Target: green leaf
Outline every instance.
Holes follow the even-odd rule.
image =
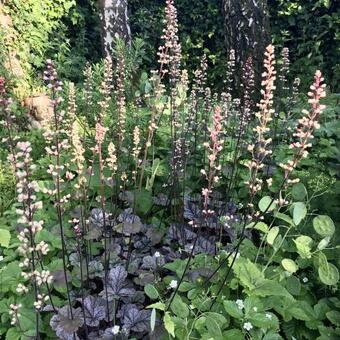
[[[242,319],[243,317],[243,313],[242,309],[239,308],[235,301],[225,300],[223,303],[224,308],[228,314],[234,318],[238,319]]]
[[[11,235],[9,231],[5,229],[0,229],[0,245],[3,247],[8,248],[11,237]]]
[[[340,312],[338,311],[333,310],[328,312],[327,311],[326,315],[329,321],[331,321],[336,327],[340,327]]]
[[[326,236],[328,237],[323,238],[319,243],[317,247],[319,249],[317,250],[322,250],[326,248],[328,245],[330,241],[330,236]]]
[[[269,230],[269,228],[267,224],[263,222],[259,221],[261,222],[253,222],[246,226],[247,229],[249,229],[253,228],[257,230],[264,232],[262,233],[267,233]]]
[[[261,212],[268,212],[273,211],[276,207],[276,203],[274,203],[273,199],[269,196],[264,196],[259,202],[259,208]]]
[[[301,290],[301,284],[298,278],[294,276],[290,276],[289,278],[288,276],[286,283],[286,287],[289,293],[296,296],[300,294]]]
[[[157,303],[152,304],[147,307],[148,308],[152,308],[164,311],[166,306],[165,305],[165,304],[161,302],[157,302]]]
[[[143,190],[136,192],[136,197],[135,206],[137,213],[140,213],[144,215],[151,209],[153,203],[152,200],[152,193],[147,191],[143,189]]]
[[[223,339],[234,340],[244,340],[244,334],[238,329],[232,329],[225,332],[223,332]]]
[[[154,300],[158,298],[159,296],[159,294],[156,288],[151,284],[147,284],[146,286],[145,284],[144,290],[146,294],[150,299]]]
[[[300,320],[307,321],[311,321],[316,319],[316,315],[314,310],[308,302],[304,301],[298,301],[294,304],[289,306],[288,311],[295,319]]]
[[[249,321],[255,326],[257,327],[266,329],[267,328],[273,328],[277,329],[279,327],[279,323],[277,317],[272,313],[256,313],[250,316],[249,319]]]
[[[208,316],[206,318],[206,326],[210,335],[214,338],[221,339],[222,337],[222,333],[221,328],[219,324],[214,317]]]
[[[273,244],[275,240],[275,239],[279,233],[279,227],[274,226],[274,227],[271,228],[267,235],[267,239],[266,237],[267,242],[269,245],[273,245]]]
[[[165,328],[170,335],[175,338],[175,324],[172,319],[169,313],[170,312],[166,312],[163,320]]]
[[[311,249],[313,242],[313,240],[308,236],[303,235],[298,237],[294,240],[295,246],[296,244],[297,251],[302,258],[311,258]]]
[[[305,218],[307,214],[307,210],[306,205],[302,202],[297,202],[293,204],[293,220],[295,224],[295,225],[299,225],[304,218]]]
[[[251,294],[258,296],[264,297],[269,296],[281,296],[286,297],[290,299],[293,299],[292,295],[279,283],[275,281],[267,279],[265,279],[255,288],[251,290]]]
[[[316,232],[323,237],[327,237],[327,236],[331,237],[334,233],[335,231],[335,227],[334,223],[330,217],[326,215],[319,215],[313,219],[313,226]]]
[[[293,185],[291,193],[292,193],[292,196],[295,201],[303,201],[305,198],[307,194],[307,192],[306,188],[303,183],[297,183]]]
[[[184,303],[179,295],[176,295],[171,304],[171,309],[178,317],[185,318],[189,316],[189,311],[188,306]]]
[[[274,214],[274,218],[275,217],[288,223],[289,225],[294,226],[295,226],[294,221],[287,215],[279,212],[275,212]]]
[[[323,265],[318,268],[318,272],[320,280],[325,284],[328,285],[336,285],[339,280],[339,273],[337,267],[330,263],[325,264],[327,265]]]
[[[11,328],[7,331],[6,336],[6,338],[4,339],[9,340],[18,340],[20,339],[22,334],[15,328]]]
[[[284,269],[290,273],[295,273],[298,269],[298,267],[294,261],[290,259],[283,259],[281,262],[282,265]]]
[[[151,313],[150,320],[150,324],[151,332],[153,332],[155,328],[156,318],[156,309],[153,308]]]
[[[250,289],[255,288],[257,284],[263,280],[264,279],[264,275],[259,269],[256,264],[252,263],[249,259],[245,259],[241,257],[235,261],[233,268],[236,277],[240,280],[242,285]]]

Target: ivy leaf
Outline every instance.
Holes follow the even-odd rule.
[[[81,314],[81,308],[76,309],[72,308],[73,320],[71,317],[69,306],[64,306],[57,311],[59,312],[51,317],[50,324],[51,328],[55,331],[58,338],[65,340],[70,340],[79,339],[79,337],[75,334],[79,328],[83,325],[83,322]]]
[[[107,292],[110,299],[116,299],[133,296],[135,294],[135,290],[132,288],[127,287],[127,284],[126,279],[128,274],[124,267],[119,265],[111,269],[108,276],[107,285]],[[101,292],[101,295],[105,295],[105,290]]]
[[[105,311],[104,300],[100,298],[98,298],[91,296],[87,296],[84,300],[84,304],[83,304],[85,315],[85,320],[84,320],[87,325],[91,327],[98,327],[101,320],[105,319],[106,313]]]

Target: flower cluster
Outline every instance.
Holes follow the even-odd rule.
[[[43,221],[38,221],[34,218],[37,211],[42,209],[42,202],[37,200],[37,193],[40,191],[37,182],[31,180],[32,173],[36,166],[32,164],[31,152],[32,150],[30,142],[17,142],[17,148],[16,159],[15,163],[17,184],[16,183],[17,199],[19,205],[16,210],[18,217],[17,221],[21,229],[18,235],[19,242],[18,251],[24,260],[18,265],[22,268],[22,277],[28,282],[25,284],[19,283],[16,289],[18,293],[26,293],[29,291],[28,284],[33,284],[35,295],[34,307],[42,306],[42,300],[46,301],[46,297],[43,292],[38,293],[42,284],[50,284],[53,279],[49,271],[42,269],[40,272],[37,268],[38,262],[43,269],[42,257],[48,254],[49,250],[49,246],[46,242],[42,241],[38,243],[35,242],[36,235],[43,229]],[[18,315],[13,311],[12,317]],[[44,296],[43,300],[39,299],[39,296]]]
[[[160,73],[162,77],[164,73],[170,72],[171,77],[174,81],[180,77],[181,51],[181,47],[177,33],[178,33],[177,10],[175,6],[173,0],[166,0],[166,7],[165,11],[166,17],[164,22],[165,26],[162,37],[161,37],[164,41],[164,45],[159,47],[159,51],[158,54],[159,58],[159,62],[161,66]]]
[[[268,148],[273,139],[266,137],[270,129],[269,124],[272,120],[272,115],[275,111],[272,109],[273,101],[273,92],[275,89],[276,72],[274,68],[275,62],[274,49],[274,45],[269,45],[266,49],[264,63],[265,72],[262,75],[263,78],[262,83],[263,89],[261,90],[262,98],[259,104],[258,103],[259,110],[255,115],[258,120],[258,125],[253,130],[256,134],[256,144],[251,144],[248,146],[248,150],[252,155],[252,160],[247,162],[245,165],[250,169],[250,180],[245,183],[249,186],[251,196],[253,196],[262,189],[262,180],[258,176],[259,170],[263,168],[265,158],[273,152]]]
[[[219,153],[223,150],[222,127],[222,122],[221,107],[217,106],[212,117],[213,121],[212,127],[208,129],[210,136],[210,143],[205,143],[205,147],[207,147],[209,155],[208,154],[209,166],[209,174],[203,168],[200,173],[205,176],[208,183],[208,187],[202,189],[203,203],[204,208],[203,213],[206,216],[214,214],[213,210],[208,209],[209,203],[209,197],[212,193],[212,190],[215,184],[219,182],[218,171],[222,170],[219,164]]]
[[[308,101],[311,106],[311,110],[302,110],[304,116],[298,120],[298,124],[293,135],[298,140],[290,144],[290,148],[294,150],[295,154],[293,159],[288,161],[285,163],[280,163],[280,167],[285,170],[285,179],[287,179],[289,184],[295,183],[297,180],[289,180],[288,178],[302,158],[308,157],[308,150],[312,145],[310,141],[314,138],[314,131],[320,127],[319,121],[320,115],[325,108],[325,106],[320,103],[321,98],[325,97],[326,95],[325,89],[326,85],[322,83],[324,80],[320,71],[317,70],[314,77],[314,83],[312,84],[308,93],[309,99]]]
[[[125,71],[126,73],[125,60],[124,51],[120,51],[118,55],[117,66],[117,75],[116,88],[116,92],[118,111],[118,120],[117,129],[118,143],[120,147],[124,139],[125,133],[126,109],[125,85]]]

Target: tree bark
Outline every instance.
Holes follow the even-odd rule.
[[[102,43],[103,51],[106,56],[111,54],[115,39],[119,38],[124,40],[129,45],[131,41],[131,34],[128,15],[128,0],[98,0],[99,7],[100,13],[101,27],[102,37]]]
[[[250,55],[253,59],[255,72],[257,76],[261,73],[265,48],[270,43],[270,38],[269,19],[267,9],[267,0],[222,0],[223,6],[226,47],[229,54],[231,49],[235,50],[235,54],[238,71],[244,66],[246,61]]]

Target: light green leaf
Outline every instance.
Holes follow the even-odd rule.
[[[273,211],[276,207],[276,203],[274,203],[273,199],[269,196],[264,196],[259,202],[259,208],[261,212],[268,212]]]
[[[150,299],[154,300],[158,298],[159,294],[156,288],[151,284],[147,284],[146,286],[145,284],[144,290],[147,296],[151,298]]]
[[[266,223],[259,221],[261,222],[253,222],[246,226],[247,229],[249,229],[253,228],[257,230],[264,232],[262,233],[267,233],[269,229],[268,225]]]
[[[284,269],[290,273],[295,273],[298,269],[298,267],[294,261],[290,259],[283,259],[281,262],[282,265]]]
[[[155,328],[156,318],[156,309],[153,308],[151,313],[150,320],[150,327],[152,332],[153,332]]]
[[[245,259],[241,257],[235,261],[233,268],[235,275],[240,281],[243,286],[248,288],[251,289],[256,287],[256,285],[264,279],[264,275],[257,266],[256,264],[252,263],[249,259]]]
[[[172,319],[169,313],[170,312],[166,312],[163,320],[165,328],[170,335],[175,338],[175,324]]]
[[[273,244],[275,240],[275,239],[279,233],[279,227],[275,227],[277,226],[271,228],[267,235],[267,239],[266,237],[267,242],[269,245],[273,245]]]
[[[157,302],[157,303],[152,304],[147,307],[148,308],[152,308],[164,311],[166,306],[165,305],[165,304],[161,302]]]
[[[337,267],[330,263],[325,264],[327,265],[323,265],[318,268],[318,272],[320,280],[325,284],[328,285],[336,285],[339,280],[339,273]]]
[[[327,236],[331,237],[334,233],[335,231],[335,227],[334,223],[330,217],[326,215],[319,215],[313,219],[313,226],[316,232],[323,237],[327,237]]]
[[[225,300],[223,303],[224,308],[229,315],[237,319],[242,319],[243,317],[243,313],[242,309],[239,308],[235,301]]]
[[[328,237],[323,238],[319,243],[317,247],[319,249],[317,250],[322,250],[326,248],[328,245],[330,241],[330,236],[326,236]]]
[[[11,237],[11,235],[9,231],[5,229],[0,229],[0,245],[3,247],[8,248]]]
[[[311,249],[313,242],[313,240],[308,236],[302,235],[295,239],[294,242],[296,246],[297,250],[299,254],[302,258],[311,258]]]
[[[307,214],[307,210],[306,205],[302,202],[295,202],[293,206],[293,218],[295,225],[299,225],[304,218],[305,218]]]

